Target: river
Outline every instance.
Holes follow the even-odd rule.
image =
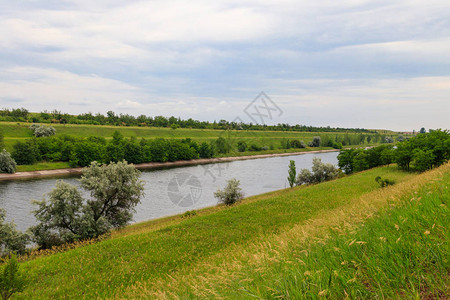
[[[287,180],[289,160],[294,160],[298,171],[302,168],[312,168],[312,157],[320,157],[322,161],[336,165],[338,152],[329,152],[327,153],[318,153],[245,160],[158,170],[143,171],[141,178],[145,183],[145,195],[137,207],[134,216],[134,222],[139,222],[181,213],[190,210],[216,205],[217,201],[213,195],[216,190],[225,186],[228,179],[237,178],[240,182],[245,196],[251,196],[285,188],[289,186]],[[19,230],[24,230],[36,223],[32,211],[36,207],[30,201],[35,200],[41,200],[45,194],[52,190],[57,180],[61,180],[78,185],[77,177],[66,177],[61,179],[53,178],[8,181],[0,182],[0,207],[6,209],[6,221],[13,220]]]

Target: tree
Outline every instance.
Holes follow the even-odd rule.
[[[56,186],[49,194],[49,199],[36,202],[38,209],[34,212],[39,224],[31,228],[35,242],[43,248],[48,248],[52,246],[81,239],[95,238],[115,228],[120,228],[126,225],[132,218],[132,212],[143,195],[143,184],[139,179],[140,173],[134,166],[124,161],[103,166],[94,161],[88,168],[83,169],[83,175],[80,180],[81,188],[90,193],[89,199],[84,200],[81,193],[76,186],[61,181],[57,182]]]
[[[218,189],[214,194],[214,195],[217,199],[218,197],[219,203],[223,203],[227,205],[231,205],[243,199],[244,194],[243,193],[241,188],[240,187],[240,181],[234,178],[229,180],[228,179],[225,189],[223,190]]]
[[[36,124],[32,124],[29,128],[31,129],[35,137],[47,137],[55,135],[56,131],[57,130],[53,127],[51,126],[44,126]]]
[[[247,149],[247,143],[244,141],[238,141],[237,146],[238,151],[241,152],[245,152]]]
[[[321,145],[321,140],[320,136],[316,136],[314,137],[313,138],[313,139],[309,144],[310,147],[320,147]]]
[[[294,185],[296,180],[296,169],[295,162],[294,160],[290,160],[289,168],[288,173],[288,178],[287,178],[290,186],[292,189]]]
[[[24,253],[29,239],[29,236],[17,230],[14,223],[4,223],[5,217],[5,210],[0,208],[0,256],[8,253],[12,251],[15,251],[19,253]]]
[[[421,134],[422,134],[426,133],[426,129],[423,127],[422,127],[419,132]]]
[[[296,181],[297,185],[309,184],[318,183],[326,181],[331,180],[339,176],[339,170],[335,166],[330,163],[323,163],[320,158],[314,156],[313,161],[312,173],[307,169],[302,169],[299,174]]]
[[[37,161],[41,160],[40,159],[40,155],[39,150],[34,140],[33,139],[29,139],[24,142],[18,141],[13,147],[12,156],[16,163],[20,165],[33,164]]]
[[[16,170],[16,164],[15,160],[11,157],[10,153],[8,153],[4,148],[1,153],[0,151],[0,172],[9,173],[14,173]]]
[[[202,158],[209,158],[213,157],[214,153],[214,151],[213,146],[208,144],[209,143],[204,142],[200,145],[199,150],[199,157]]]
[[[7,259],[5,264],[0,270],[0,293],[2,300],[6,300],[10,298],[14,293],[21,292],[23,291],[27,283],[26,279],[19,269],[20,267],[17,259],[16,254],[12,254],[9,259]]]

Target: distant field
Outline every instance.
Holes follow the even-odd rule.
[[[448,282],[447,271],[442,269],[448,256],[442,248],[447,232],[442,226],[447,212],[448,195],[449,164],[438,170],[419,175],[399,171],[393,166],[374,169],[333,181],[311,186],[278,191],[245,199],[242,204],[231,207],[219,206],[202,210],[194,217],[186,219],[177,216],[135,225],[113,234],[111,239],[91,245],[25,262],[22,266],[31,282],[23,294],[18,294],[16,298],[124,298],[241,298],[245,299],[310,298],[325,295],[329,298],[345,298],[345,294],[365,298],[415,298],[419,295],[434,296],[442,292]],[[397,181],[396,186],[381,189],[374,180],[377,175]],[[330,229],[338,233],[337,240],[328,238]],[[378,217],[378,210],[392,208]],[[433,186],[427,189],[421,188],[432,182]],[[427,289],[421,295],[420,286]]]
[[[236,142],[239,140],[245,141],[249,144],[254,143],[259,146],[263,146],[279,148],[280,144],[283,139],[295,139],[302,140],[306,143],[312,140],[314,136],[323,136],[328,135],[331,139],[337,136],[344,137],[347,133],[324,133],[284,131],[228,131],[204,129],[194,129],[180,128],[176,129],[156,127],[123,127],[111,126],[89,125],[76,125],[70,124],[66,125],[56,124],[51,125],[56,128],[56,135],[71,135],[83,137],[95,136],[111,138],[114,131],[119,131],[123,136],[128,137],[144,138],[148,139],[153,138],[160,138],[177,139],[190,138],[198,142],[209,141],[216,139],[221,136],[227,139],[231,139]],[[31,125],[27,123],[0,122],[0,128],[3,132],[5,140],[5,146],[7,150],[11,151],[13,145],[18,140],[32,137],[31,129],[27,128]],[[348,133],[350,135],[354,135],[358,133]]]

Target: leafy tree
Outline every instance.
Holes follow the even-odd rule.
[[[300,141],[295,139],[291,141],[290,142],[290,147],[293,148],[305,148],[306,146],[304,142],[302,141]]]
[[[229,180],[228,179],[225,189],[223,190],[218,189],[214,194],[214,195],[217,199],[218,197],[219,203],[223,203],[227,205],[231,205],[243,199],[244,194],[243,193],[241,188],[240,187],[240,181],[234,178]]]
[[[12,251],[15,251],[19,253],[24,253],[29,239],[29,236],[17,230],[14,223],[5,223],[5,210],[0,207],[0,255],[6,254]]]
[[[247,149],[247,143],[244,141],[238,141],[237,146],[238,151],[241,152],[245,152]]]
[[[390,136],[386,136],[384,140],[385,143],[393,143],[394,141],[392,137]]]
[[[16,163],[20,165],[33,164],[41,159],[40,155],[39,150],[36,143],[33,139],[29,139],[24,142],[20,141],[17,142],[13,147],[12,156]]]
[[[435,157],[432,150],[428,150],[416,149],[415,148],[413,156],[414,162],[414,166],[416,170],[422,172],[427,170],[432,169],[435,158]]]
[[[219,137],[215,142],[215,147],[218,153],[224,154],[229,152],[229,146],[226,141],[223,137]]]
[[[422,134],[426,133],[426,129],[423,127],[422,127],[419,132],[421,134]]]
[[[289,168],[288,173],[288,178],[287,178],[290,186],[292,189],[294,185],[296,180],[296,169],[295,162],[294,160],[290,160]]]
[[[313,161],[312,173],[307,169],[302,169],[299,174],[296,181],[297,185],[309,184],[318,183],[326,181],[331,180],[339,176],[339,170],[335,166],[330,163],[323,163],[320,158],[314,156]]]
[[[353,161],[354,171],[357,172],[369,169],[370,166],[368,160],[368,155],[367,151],[363,151],[360,151],[354,156]]]
[[[16,170],[16,164],[15,160],[11,157],[10,153],[8,153],[4,148],[0,153],[0,172],[9,173],[14,173]]]
[[[314,136],[312,141],[309,144],[310,147],[320,147],[321,145],[321,140],[320,136]]]
[[[49,199],[36,202],[38,209],[34,212],[39,224],[31,228],[36,243],[43,248],[47,248],[64,243],[82,239],[95,238],[115,228],[120,228],[126,225],[132,218],[132,212],[143,196],[143,183],[139,180],[140,172],[133,166],[124,161],[103,166],[94,161],[88,168],[83,169],[83,175],[80,180],[81,188],[90,194],[89,199],[84,200],[81,193],[76,186],[61,181],[57,182],[56,186],[49,194]]]
[[[200,158],[209,158],[213,157],[214,153],[214,150],[212,146],[205,142],[204,142],[200,145],[199,150],[199,154]]]
[[[356,154],[357,154],[357,150],[353,149],[349,149],[345,150],[341,150],[337,157],[338,159],[338,164],[339,168],[345,172],[346,174],[350,174],[353,172],[354,168],[353,159]]]
[[[20,267],[17,258],[16,254],[11,254],[10,258],[6,260],[6,262],[4,266],[0,268],[0,293],[2,300],[6,300],[10,298],[14,293],[19,293],[23,291],[27,283],[25,276],[20,271]]]

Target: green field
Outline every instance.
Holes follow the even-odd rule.
[[[245,199],[242,203],[231,207],[218,206],[198,211],[198,215],[188,219],[177,216],[134,225],[113,234],[110,239],[94,244],[24,262],[22,268],[30,279],[30,284],[22,294],[16,294],[19,299],[40,298],[195,298],[297,298],[325,296],[331,298],[393,298],[443,295],[448,287],[448,243],[448,211],[450,168],[448,164],[440,168],[423,174],[404,173],[392,166],[373,169],[322,184],[278,191]],[[382,190],[374,180],[376,176],[395,180],[397,184]]]
[[[111,126],[89,125],[71,125],[51,124],[56,130],[56,135],[70,135],[82,137],[96,136],[110,139],[115,131],[119,131],[125,137],[145,138],[147,139],[158,138],[179,139],[190,138],[200,143],[205,141],[207,142],[223,137],[234,144],[238,141],[245,141],[248,145],[253,144],[261,147],[266,146],[275,150],[279,148],[282,140],[291,139],[295,139],[302,140],[307,143],[312,140],[314,136],[328,137],[333,140],[337,137],[344,137],[347,133],[325,133],[285,131],[229,131],[204,129],[198,129],[180,128],[176,129],[156,127],[129,127]],[[19,140],[27,139],[32,137],[32,131],[29,129],[30,123],[24,123],[0,122],[0,130],[3,131],[5,147],[7,151],[11,152],[14,144]],[[347,135],[359,135],[356,133],[349,133]],[[243,154],[234,153],[230,156]],[[367,143],[363,146],[374,145]],[[281,153],[284,151],[273,152],[271,153]],[[266,154],[271,152],[262,152]],[[249,154],[256,154],[254,152]]]

